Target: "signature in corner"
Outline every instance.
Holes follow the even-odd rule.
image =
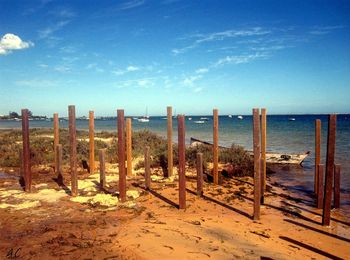
[[[14,248],[10,248],[10,249],[7,254],[7,256],[6,254],[7,259],[15,259],[20,257],[20,254],[19,254],[21,250],[20,246],[19,248],[15,249]]]

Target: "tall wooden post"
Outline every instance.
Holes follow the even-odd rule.
[[[76,146],[77,148],[76,133],[76,123],[75,106],[71,104],[68,108],[69,112],[69,133],[70,153],[70,161],[71,181],[71,194],[72,196],[76,196],[78,195],[78,191],[77,170],[77,151]]]
[[[324,196],[323,191],[324,193],[324,186],[323,182],[324,178],[324,165],[322,164],[318,164],[317,167],[318,174],[317,175],[318,178],[317,183],[318,187],[317,188],[318,191],[316,195],[317,195],[317,200],[316,205],[319,209],[323,207],[323,202]]]
[[[214,109],[213,112],[213,176],[214,184],[216,184],[217,185],[219,183],[218,166],[219,149],[218,146],[218,109]]]
[[[335,164],[334,179],[334,208],[340,208],[340,166],[339,164]]]
[[[254,208],[253,219],[255,220],[259,220],[260,218],[260,213],[261,193],[260,195],[261,189],[261,171],[260,167],[261,163],[260,146],[260,122],[259,109],[255,108],[253,110],[253,140],[254,162]]]
[[[178,147],[179,167],[179,209],[185,209],[186,207],[186,187],[185,166],[185,122],[184,115],[178,115]]]
[[[132,175],[132,127],[131,120],[132,119],[128,118],[126,120],[126,142],[127,160],[127,175],[130,176]]]
[[[31,172],[30,159],[30,151],[29,130],[29,116],[28,109],[22,109],[21,113],[22,115],[22,129],[23,149],[23,168],[25,187],[25,191],[27,192],[31,192],[32,176]]]
[[[332,189],[334,169],[335,153],[336,130],[336,116],[337,115],[334,114],[330,115],[329,114],[328,125],[327,150],[326,167],[325,183],[324,194],[323,213],[322,220],[322,224],[326,226],[330,225],[330,214],[332,198]]]
[[[197,173],[197,194],[198,196],[202,196],[203,194],[203,154],[201,153],[197,153],[197,159],[196,163]]]
[[[55,154],[56,156],[55,161],[57,161],[57,166],[56,170],[57,178],[57,182],[59,185],[63,185],[64,180],[63,179],[62,162],[62,158],[63,154],[62,149],[62,144],[57,144],[55,148]]]
[[[172,108],[173,107],[169,106],[167,108],[167,150],[168,164],[167,175],[169,175],[164,177],[169,177],[173,175],[173,152],[172,133],[172,112]]]
[[[266,125],[266,108],[262,108],[261,111],[261,168],[262,166],[261,173],[261,202],[263,205],[264,201],[264,195],[266,188]]]
[[[125,144],[124,123],[124,111],[123,109],[119,109],[117,110],[118,122],[118,150],[119,170],[119,198],[121,202],[125,202],[126,200],[126,184],[125,163]]]
[[[105,168],[105,151],[104,149],[100,149],[99,152],[100,174],[100,190],[105,190],[106,183]]]
[[[321,152],[321,120],[319,119],[318,118],[315,122],[315,164],[314,189],[315,194],[319,193],[318,192],[318,183],[317,183],[319,178],[318,177],[318,165],[320,164]]]
[[[151,181],[150,180],[150,148],[151,147],[147,146],[145,148],[144,160],[145,172],[145,188],[148,190],[150,190]]]
[[[55,165],[55,169],[57,175],[58,164],[57,159],[56,148],[59,143],[59,122],[58,113],[54,113],[53,115],[53,119],[54,135],[54,151]]]
[[[95,159],[94,138],[94,111],[89,111],[89,148],[89,159],[90,173],[94,173],[95,169]]]

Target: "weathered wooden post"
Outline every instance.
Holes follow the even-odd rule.
[[[260,218],[260,213],[261,193],[260,195],[261,189],[261,176],[260,178],[261,173],[260,164],[261,166],[260,143],[260,122],[259,109],[254,107],[253,112],[253,140],[254,162],[254,206],[253,219],[255,220],[259,220]]]
[[[28,109],[22,109],[21,113],[22,115],[22,129],[23,149],[23,171],[24,175],[25,191],[27,192],[31,192],[32,176],[31,172],[30,159],[30,151],[29,130],[29,116]]]
[[[100,168],[99,166],[100,172],[100,190],[105,190],[106,183],[105,168],[105,151],[104,149],[100,149],[99,152],[99,160]]]
[[[63,154],[62,149],[62,144],[57,144],[55,147],[55,153],[56,157],[55,160],[57,163],[56,173],[57,175],[57,182],[59,185],[63,185],[64,180],[63,179],[62,162],[62,158]]]
[[[186,187],[185,166],[185,122],[184,115],[178,115],[178,147],[179,167],[179,171],[178,169],[179,177],[179,209],[185,209],[186,207]]]
[[[125,163],[125,144],[124,123],[124,111],[123,109],[119,109],[117,110],[118,124],[118,150],[119,170],[119,198],[121,202],[125,202],[126,200],[126,184]]]
[[[55,170],[57,175],[58,164],[57,159],[56,148],[59,143],[59,122],[58,113],[54,113],[53,115],[53,119],[54,135],[54,147],[53,145],[54,150],[55,166]]]
[[[164,177],[169,177],[173,175],[173,152],[172,133],[172,112],[172,108],[173,107],[169,106],[167,108],[167,153],[168,161],[167,176]]]
[[[146,190],[150,190],[151,181],[150,176],[150,148],[151,147],[147,146],[145,148],[144,162],[145,172],[145,188]]]
[[[77,152],[76,148],[77,144],[76,137],[76,123],[75,106],[71,104],[68,108],[69,112],[69,132],[70,152],[70,161],[71,181],[71,194],[72,196],[76,196],[78,195],[78,191],[77,170]]]
[[[264,201],[264,195],[266,188],[266,108],[262,108],[261,111],[261,168],[261,202],[263,205]]]
[[[127,175],[130,176],[132,175],[132,125],[131,120],[132,119],[128,118],[126,120],[126,142],[127,160]]]
[[[94,111],[89,111],[89,159],[90,173],[94,173],[95,167],[95,159],[94,138]]]
[[[314,189],[315,194],[317,195],[319,186],[317,182],[318,182],[319,178],[318,177],[318,165],[320,164],[321,152],[321,120],[319,119],[318,118],[315,122],[315,164]],[[322,192],[323,194],[323,191]]]
[[[322,225],[326,226],[330,225],[330,214],[332,199],[332,187],[333,181],[335,152],[336,130],[336,115],[334,114],[329,115],[328,124],[327,150],[326,167],[325,183],[323,208]]]
[[[213,180],[215,185],[219,184],[218,164],[219,151],[218,144],[218,109],[214,109],[213,112]]]
[[[203,154],[201,153],[197,153],[197,160],[196,164],[197,172],[197,194],[198,196],[202,196],[203,194]]]
[[[334,208],[340,208],[340,174],[341,168],[339,164],[335,164],[334,179]]]
[[[324,193],[323,195],[324,189],[323,191],[324,187],[323,183],[324,177],[324,165],[322,164],[318,164],[317,167],[317,178],[318,176],[317,185],[318,185],[317,190],[318,191],[316,195],[317,195],[317,208],[322,208],[323,206]]]

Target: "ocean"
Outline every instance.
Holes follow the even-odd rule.
[[[289,188],[298,190],[309,191],[313,190],[314,167],[315,127],[315,120],[320,119],[322,123],[322,127],[321,138],[322,142],[321,151],[322,154],[321,163],[325,163],[326,159],[328,115],[267,115],[267,151],[286,153],[301,153],[305,151],[310,151],[311,153],[306,159],[301,166],[286,166],[282,167],[276,172],[276,176],[282,183],[289,184]],[[252,116],[243,116],[242,120],[236,116],[219,116],[219,144],[223,146],[229,146],[233,143],[243,146],[246,150],[252,150]],[[350,191],[350,115],[338,115],[337,120],[336,143],[336,155],[335,162],[341,165],[341,193],[349,197]],[[211,116],[186,116],[186,140],[188,144],[191,137],[212,142],[213,121]],[[150,117],[150,122],[139,122],[136,120],[132,120],[133,131],[147,129],[160,135],[166,138],[167,130],[167,122],[166,117]],[[117,127],[117,120],[116,118],[107,120],[95,119],[95,131],[116,131]],[[30,121],[30,128],[53,128],[53,121],[33,121]],[[21,122],[15,121],[0,120],[0,129],[9,128],[21,128]],[[88,120],[77,120],[77,129],[88,130]],[[173,117],[173,141],[177,142],[177,120]],[[201,117],[205,117],[209,119],[202,124],[196,124],[195,121],[200,120]],[[60,127],[64,128],[68,128],[68,121],[64,120],[60,122]],[[350,206],[350,201],[345,203]],[[291,122],[291,118],[296,119]]]

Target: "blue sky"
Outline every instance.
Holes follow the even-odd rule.
[[[218,108],[220,114],[250,114],[253,107],[266,107],[269,114],[302,113],[350,113],[350,1],[261,1],[173,0],[79,1],[52,1],[48,0],[26,1],[0,0],[0,85],[1,91],[0,114],[6,114],[10,111],[18,111],[25,107],[37,114],[51,115],[56,112],[66,116],[68,104],[76,104],[77,115],[87,115],[89,110],[94,110],[96,115],[116,115],[116,108],[124,108],[126,115],[144,114],[147,106],[149,115],[161,115],[166,113],[166,106],[171,104],[177,113],[194,114],[211,114],[214,107]]]

